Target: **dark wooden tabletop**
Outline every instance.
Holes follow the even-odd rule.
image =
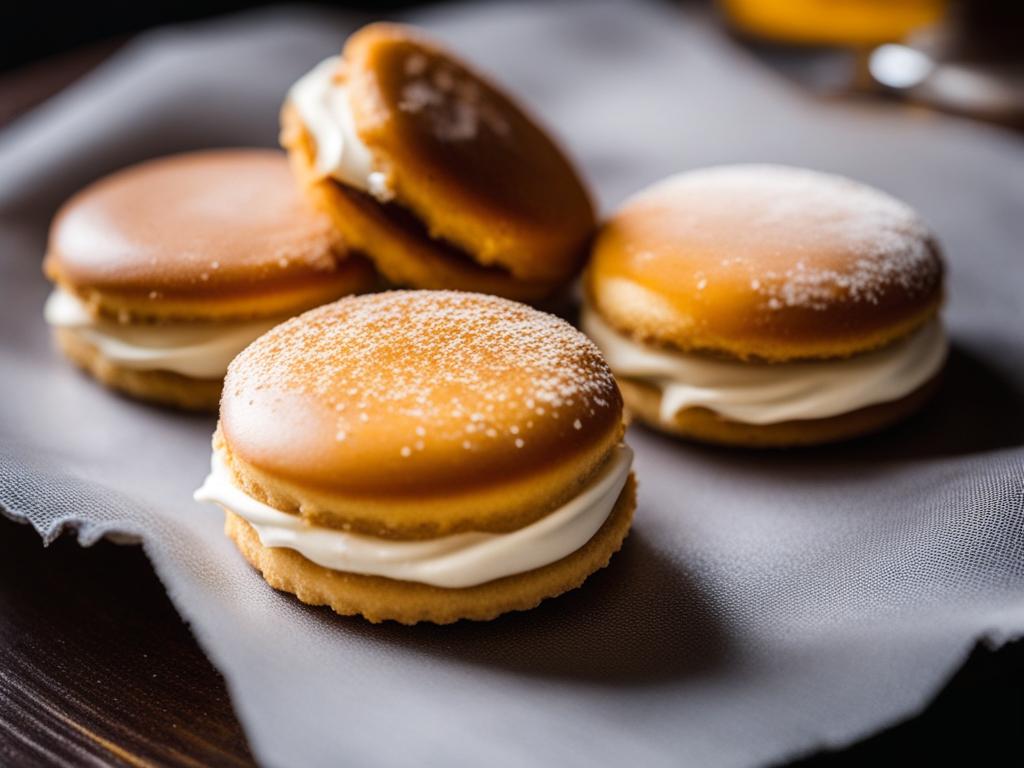
[[[32,528],[0,519],[0,764],[7,766],[50,765],[103,765],[246,766],[254,764],[241,730],[233,714],[223,680],[198,647],[171,604],[140,547],[120,546],[105,541],[85,550],[67,535],[45,549]]]
[[[68,535],[45,549],[33,529],[0,518],[0,765],[238,766],[254,764],[222,680],[177,614],[140,548],[103,542],[84,550]],[[848,749],[809,756],[801,765],[861,765],[911,753],[917,761],[970,749],[975,760],[1018,746],[1024,733],[1024,644],[1012,644],[996,652],[979,647],[924,714]],[[67,85],[118,47],[117,40],[0,76],[0,126]]]

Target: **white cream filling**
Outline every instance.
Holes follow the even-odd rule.
[[[122,367],[140,370],[162,370],[202,379],[223,379],[231,360],[250,343],[271,328],[283,321],[282,317],[232,322],[180,322],[153,324],[126,324],[93,315],[77,297],[57,287],[49,296],[44,307],[44,316],[49,325],[69,331],[98,350],[105,359]]]
[[[599,345],[614,373],[657,387],[661,391],[660,416],[667,421],[686,408],[705,407],[730,420],[757,425],[830,417],[901,398],[912,392],[937,374],[946,359],[949,344],[939,319],[932,320],[906,338],[878,350],[844,359],[771,364],[724,360],[645,346],[619,333],[602,320],[593,310],[585,307],[580,327]]]
[[[263,546],[291,548],[318,565],[334,570],[378,576],[451,588],[469,587],[548,565],[578,550],[598,532],[612,511],[629,475],[633,454],[630,448],[620,444],[581,493],[554,511],[526,527],[507,533],[461,533],[428,540],[395,541],[310,525],[297,515],[281,512],[249,496],[235,485],[221,457],[215,452],[211,461],[211,473],[194,495],[195,500],[216,503],[252,524]]]
[[[386,175],[377,168],[371,150],[358,138],[346,88],[334,81],[334,75],[339,65],[340,56],[333,56],[323,61],[296,82],[289,91],[288,98],[298,112],[306,129],[314,139],[316,146],[315,167],[318,173],[374,195],[378,200],[387,201],[394,195],[387,185]]]

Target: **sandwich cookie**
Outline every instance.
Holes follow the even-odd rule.
[[[595,224],[593,205],[575,169],[549,136],[505,94],[458,59],[410,27],[379,22],[360,29],[347,40],[342,56],[325,60],[292,86],[283,108],[281,140],[299,180],[319,208],[329,213],[349,245],[372,259],[381,273],[397,286],[478,291],[526,301],[541,300],[569,282],[581,268]]]
[[[252,340],[288,317],[351,293],[369,290],[376,284],[373,268],[363,259],[348,255],[331,221],[311,207],[295,187],[286,158],[277,151],[240,149],[189,153],[146,162],[115,173],[80,191],[61,208],[52,225],[43,271],[56,285],[45,306],[45,318],[53,329],[57,345],[71,360],[111,387],[138,398],[191,409],[215,409],[228,362]]]
[[[752,446],[806,445],[844,439],[882,428],[916,410],[934,388],[947,355],[948,342],[937,313],[943,296],[943,266],[935,239],[913,209],[882,192],[842,177],[782,166],[754,165],[721,167],[681,174],[657,184],[628,201],[600,231],[585,282],[586,298],[581,327],[600,345],[619,381],[628,409],[644,422],[666,431],[707,442]]]
[[[595,344],[560,319],[498,297],[447,291],[398,291],[344,299],[292,319],[261,337],[232,362],[226,379],[210,474],[195,498],[219,504],[225,510],[227,534],[272,587],[293,593],[305,603],[328,605],[338,613],[406,623],[489,619],[508,611],[525,609],[580,585],[593,572],[605,566],[627,534],[636,503],[630,449],[623,444],[622,400],[613,377]]]

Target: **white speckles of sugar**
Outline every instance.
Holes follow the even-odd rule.
[[[802,259],[781,274],[770,273],[758,288],[768,308],[799,307],[823,310],[838,298],[856,303],[877,304],[885,293],[895,287],[913,295],[932,288],[936,276],[937,262],[927,227],[909,206],[878,190],[840,177],[792,169],[774,182],[785,187],[762,215],[765,224],[799,221],[807,238],[806,249],[811,250],[816,242],[839,244],[844,252],[858,255],[842,266],[819,266]]]
[[[423,74],[427,67],[427,59],[422,53],[414,53],[406,58],[404,65],[404,71],[407,76],[415,77]]]
[[[402,92],[402,97],[399,103],[399,110],[416,114],[429,106],[442,104],[443,96],[425,81],[416,80],[404,85]]]
[[[395,440],[393,451],[408,459],[436,440],[451,441],[469,451],[503,438],[520,448],[521,434],[534,428],[536,419],[565,418],[579,431],[589,417],[618,399],[613,377],[593,343],[561,319],[497,297],[446,291],[396,291],[350,298],[311,311],[268,332],[232,362],[229,378],[240,398],[257,389],[306,395],[322,402],[338,418],[334,433],[354,448],[365,431],[383,424]]]
[[[484,93],[480,83],[471,74],[444,61],[436,60],[431,64],[423,54],[416,53],[405,59],[404,74],[408,79],[402,86],[398,106],[399,111],[414,114],[424,113],[429,121],[434,136],[443,142],[462,142],[476,139],[482,125],[498,136],[506,136],[510,129],[509,122],[489,96]]]
[[[762,306],[772,311],[792,307],[825,310],[837,301],[875,305],[894,289],[915,296],[934,289],[941,270],[930,231],[912,208],[884,192],[840,176],[792,167],[769,165],[735,165],[690,172],[663,182],[665,189],[643,194],[679,194],[680,206],[690,199],[713,215],[719,210],[728,210],[730,216],[743,215],[744,227],[727,233],[733,253],[718,262],[724,269],[746,271],[750,290],[762,298]],[[780,265],[774,271],[745,251],[748,245],[752,254],[771,254],[798,259],[790,266]],[[698,292],[708,287],[704,274],[696,274]],[[705,217],[694,221],[693,227],[706,226]]]
[[[516,438],[514,442],[516,448],[522,448],[525,444],[524,440],[521,438]]]

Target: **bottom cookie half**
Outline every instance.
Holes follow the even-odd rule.
[[[567,556],[546,566],[472,587],[451,589],[375,576],[336,571],[316,564],[291,549],[264,547],[250,523],[230,512],[226,512],[225,531],[251,565],[258,569],[272,587],[296,595],[302,602],[313,605],[327,605],[341,615],[360,615],[372,622],[391,620],[406,624],[424,621],[443,624],[463,619],[490,620],[506,612],[533,608],[546,598],[553,597],[580,586],[589,575],[607,565],[612,555],[619,550],[628,533],[636,505],[636,482],[631,474],[606,522],[584,546]]]
[[[138,399],[188,410],[216,412],[222,387],[221,380],[196,379],[169,371],[132,369],[118,365],[108,360],[93,346],[64,329],[55,329],[54,336],[57,346],[70,360],[106,386]]]

